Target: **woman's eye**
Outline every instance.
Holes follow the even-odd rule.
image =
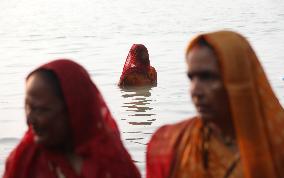
[[[209,72],[205,72],[200,74],[200,79],[205,80],[212,80],[219,79],[219,76],[213,73]]]
[[[40,107],[36,109],[40,112],[47,112],[49,109],[45,107]]]
[[[188,73],[187,72],[187,76],[189,80],[192,80],[193,76],[192,74]]]
[[[36,107],[34,106],[32,107],[28,105],[26,105],[25,108],[26,112],[32,112],[43,113],[49,111],[49,108],[45,107]]]

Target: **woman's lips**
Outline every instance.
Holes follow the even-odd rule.
[[[42,136],[44,134],[43,129],[37,128],[39,127],[32,126],[32,129],[35,135],[40,136]]]
[[[201,113],[208,112],[209,110],[208,106],[207,105],[199,104],[197,106],[196,104],[197,111]]]
[[[40,143],[44,142],[45,139],[46,141],[46,136],[47,136],[45,132],[43,131],[44,130],[37,127],[32,127],[32,128],[34,135],[34,140],[36,143]]]

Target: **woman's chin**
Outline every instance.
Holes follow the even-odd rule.
[[[209,112],[199,112],[198,114],[202,120],[203,119],[205,121],[210,121],[214,118],[212,114]]]
[[[44,142],[42,137],[37,135],[35,135],[34,138],[35,143],[40,144],[42,144]]]

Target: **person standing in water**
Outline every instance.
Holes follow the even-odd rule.
[[[121,76],[119,81],[118,86],[122,87],[141,86],[146,86],[144,85],[152,86],[156,86],[157,84],[157,73],[154,67],[151,66],[150,63],[148,51],[146,47],[142,44],[133,44],[129,52],[125,62]]]

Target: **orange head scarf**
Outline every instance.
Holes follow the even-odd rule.
[[[260,177],[267,178],[277,178],[284,177],[284,112],[269,83],[262,67],[257,58],[255,53],[245,38],[237,33],[229,31],[220,31],[218,32],[203,34],[196,37],[190,44],[186,53],[187,55],[201,38],[204,38],[213,48],[218,57],[225,88],[228,94],[231,112],[234,125],[244,173],[246,178],[256,178]],[[183,170],[186,171],[182,165],[189,165],[193,158],[200,162],[200,158],[194,158],[194,155],[188,155],[188,164],[182,163],[183,159],[177,162],[178,167],[174,173],[174,177],[178,177]],[[185,155],[186,150],[195,150],[185,145],[182,149],[179,149],[179,155]],[[204,169],[200,166],[190,164],[199,170]],[[199,177],[204,177],[204,174],[195,174]],[[183,139],[185,140],[192,143],[192,139]],[[194,133],[190,133],[188,137],[193,137]]]

